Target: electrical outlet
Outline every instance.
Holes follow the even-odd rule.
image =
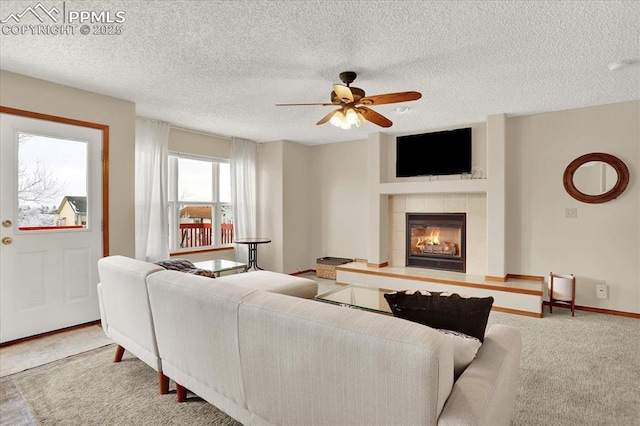
[[[608,297],[608,288],[604,280],[602,283],[596,285],[596,297],[599,299],[607,299]]]
[[[577,218],[577,208],[565,208],[565,218]]]

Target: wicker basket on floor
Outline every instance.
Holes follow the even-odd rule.
[[[352,259],[333,257],[323,257],[317,259],[316,274],[317,277],[322,278],[336,280],[336,266],[348,263],[353,261]]]

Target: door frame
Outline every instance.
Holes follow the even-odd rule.
[[[0,105],[0,113],[15,115],[54,122],[95,129],[102,131],[102,219],[103,221],[102,226],[103,258],[109,255],[109,181],[109,126],[107,125],[68,118],[8,107]]]

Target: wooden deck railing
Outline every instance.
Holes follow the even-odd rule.
[[[229,244],[233,243],[233,224],[221,224],[221,244]]]
[[[212,223],[180,223],[181,239],[180,248],[186,248],[199,247],[212,245],[214,243],[212,239]],[[233,242],[233,224],[221,224],[221,235],[220,244],[229,244]]]

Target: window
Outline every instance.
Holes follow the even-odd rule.
[[[87,228],[88,148],[88,142],[22,132],[18,132],[17,198],[19,231],[30,231]]]
[[[170,236],[170,250],[174,252],[183,249],[189,249],[224,245],[233,243],[233,212],[231,202],[230,167],[227,160],[185,155],[176,153],[169,153],[168,189]]]

